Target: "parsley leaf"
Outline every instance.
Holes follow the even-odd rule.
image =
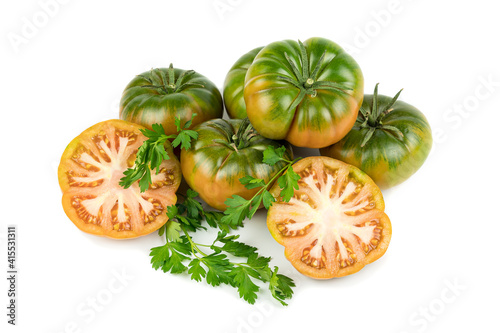
[[[179,241],[180,237],[181,226],[178,222],[171,220],[165,224],[165,229],[166,237],[168,240],[176,242]]]
[[[234,195],[225,201],[226,206],[228,206],[224,213],[225,214],[221,221],[222,223],[227,225],[232,228],[236,228],[242,225],[243,220],[249,215],[250,210],[251,202],[238,195]]]
[[[254,304],[257,298],[257,293],[260,288],[252,281],[251,277],[259,279],[260,275],[250,268],[243,266],[237,266],[230,273],[234,280],[238,290],[240,297],[247,301],[249,304]]]
[[[287,305],[284,300],[292,297],[293,293],[292,287],[296,287],[294,281],[288,277],[278,273],[278,267],[274,267],[274,270],[270,279],[269,284],[269,289],[274,298],[278,300],[283,305]]]
[[[276,201],[276,200],[269,191],[264,191],[262,201],[263,199],[263,204],[266,209],[270,209],[269,208],[272,204],[272,203]]]
[[[248,175],[246,175],[246,176],[239,179],[240,183],[244,185],[247,189],[251,189],[260,187],[265,186],[265,183],[263,179],[258,179]]]
[[[281,146],[277,148],[270,145],[263,151],[263,162],[272,166],[280,162],[284,165],[267,183],[262,179],[255,178],[248,175],[240,178],[240,182],[248,189],[260,188],[257,192],[251,199],[247,200],[238,195],[234,195],[225,201],[227,208],[224,212],[225,216],[222,218],[221,222],[234,229],[242,226],[245,218],[251,219],[255,213],[262,204],[267,210],[277,199],[269,192],[269,188],[277,179],[277,183],[281,189],[280,195],[286,203],[293,197],[294,191],[299,188],[298,183],[300,176],[294,172],[292,166],[298,159],[291,161],[285,158],[286,146]]]
[[[201,203],[196,200],[193,199],[198,196],[198,193],[190,189],[188,189],[186,195],[187,193],[186,199],[185,197],[184,205],[186,206],[187,212],[189,217],[194,218],[198,217],[199,215],[203,213],[203,208],[201,204]]]
[[[184,272],[187,268],[183,263],[186,259],[187,260],[191,259],[188,256],[191,252],[190,246],[185,237],[183,237],[180,242],[168,242],[164,245],[159,247],[152,248],[150,254],[152,258],[151,261],[153,268],[157,270],[157,269],[161,268],[164,273],[169,271],[174,274],[180,273]]]
[[[219,254],[213,253],[203,258],[203,263],[208,267],[208,272],[206,278],[207,283],[213,286],[217,286],[221,284],[227,284],[231,285],[232,283],[231,277],[229,275],[232,265],[229,260],[225,254]]]
[[[294,171],[291,165],[287,169],[287,170],[283,175],[278,178],[277,182],[280,188],[282,189],[280,193],[282,199],[286,202],[290,201],[294,194],[294,190],[298,190],[299,188],[298,181],[301,177]]]
[[[269,265],[271,258],[260,256],[256,247],[238,241],[239,235],[229,235],[229,226],[220,221],[227,216],[220,212],[204,211],[200,202],[195,199],[198,194],[194,191],[188,190],[183,202],[167,207],[167,215],[169,219],[165,225],[159,229],[159,234],[166,236],[166,245],[152,248],[150,253],[152,268],[176,274],[186,272],[194,280],[198,282],[204,281],[211,286],[228,285],[237,289],[239,296],[249,303],[254,304],[260,292],[262,283],[269,284],[268,288],[272,296],[278,300],[282,305],[286,305],[285,300],[291,298],[293,293],[292,289],[293,281],[277,273],[276,267],[272,271]],[[212,244],[206,245],[195,242],[189,233],[204,228],[202,224],[204,219],[210,227],[220,229]]]
[[[284,154],[286,151],[286,147],[284,146],[280,146],[279,148],[275,148],[272,146],[268,146],[266,150],[263,153],[263,162],[267,164],[272,166],[279,162],[280,161],[287,161],[287,160],[283,158]]]
[[[255,303],[261,288],[260,283],[269,284],[269,291],[281,304],[286,305],[285,300],[291,298],[293,293],[293,281],[277,272],[277,266],[272,271],[269,265],[271,258],[259,256],[256,247],[237,241],[239,235],[229,235],[230,230],[238,228],[245,218],[251,218],[262,205],[268,209],[276,200],[267,188],[277,180],[286,198],[297,186],[298,175],[294,174],[291,165],[296,161],[288,161],[285,157],[286,147],[275,148],[270,146],[263,152],[263,162],[272,165],[279,163],[285,165],[267,183],[263,180],[249,176],[242,177],[239,181],[249,189],[258,189],[256,195],[249,200],[237,195],[226,200],[226,212],[206,211],[197,199],[198,193],[189,189],[181,202],[167,208],[168,221],[158,230],[159,236],[165,236],[165,244],[151,249],[150,253],[152,268],[175,274],[186,273],[194,280],[198,282],[204,281],[213,286],[224,284],[237,288],[239,296],[251,304]],[[192,123],[192,118],[182,126],[180,118],[176,118],[175,123],[178,133],[174,135],[166,135],[162,124],[154,124],[151,129],[140,130],[147,138],[138,150],[134,166],[126,170],[123,177],[120,181],[120,185],[127,188],[137,181],[142,192],[146,191],[151,183],[151,175],[154,170],[158,173],[162,162],[169,159],[172,152],[172,146],[186,149],[190,149],[192,139],[197,139],[198,135],[196,131],[188,130]],[[206,228],[202,223],[206,221],[208,226],[220,230],[212,244],[205,245],[194,242],[190,234]]]
[[[257,248],[248,245],[237,241],[231,240],[225,242],[221,249],[226,252],[238,257],[248,257],[253,254],[257,252]]]
[[[174,147],[181,146],[181,149],[191,149],[191,139],[198,139],[198,133],[192,130],[188,130],[192,123],[192,118],[184,124],[184,126],[181,125],[181,121],[179,118],[175,118],[175,124],[177,128],[178,133],[172,144]],[[193,119],[195,115],[197,114],[193,114]]]
[[[193,114],[191,119],[182,126],[180,118],[175,118],[178,133],[174,135],[166,135],[164,128],[161,124],[153,124],[151,129],[141,129],[142,134],[148,138],[142,144],[137,151],[134,167],[128,169],[124,171],[124,177],[120,179],[120,185],[125,188],[129,188],[134,182],[139,181],[140,192],[145,192],[149,187],[152,182],[151,177],[151,171],[155,169],[158,174],[162,161],[170,159],[169,154],[172,154],[172,146],[177,148],[180,144],[181,149],[189,149],[191,146],[191,140],[198,138],[198,132],[191,130],[187,130],[196,114]],[[169,139],[174,139],[171,144]]]
[[[194,258],[189,264],[189,268],[188,273],[191,274],[191,279],[200,282],[206,277],[206,272],[204,268],[202,267],[202,263],[200,259],[196,258]]]
[[[229,232],[229,228],[227,224],[222,224],[221,221],[224,215],[224,213],[223,212],[215,211],[204,211],[204,216],[208,225],[213,228],[218,228],[223,231],[225,232]]]

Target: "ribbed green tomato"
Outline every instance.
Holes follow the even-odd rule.
[[[222,97],[218,89],[210,80],[194,71],[173,68],[171,64],[169,68],[158,68],[138,75],[125,87],[120,103],[120,119],[136,123],[151,129],[152,124],[162,124],[167,135],[176,134],[177,130],[174,120],[180,117],[182,125],[192,118],[192,114],[196,113],[192,123],[193,127],[198,124],[210,119],[222,117],[223,109]]]
[[[347,134],[354,124],[363,98],[363,75],[357,63],[340,46],[329,40],[322,38],[310,38],[303,43],[287,40],[269,44],[258,53],[248,71],[245,79],[244,96],[248,117],[257,131],[265,137],[273,139],[285,139],[294,145],[302,147],[317,148],[325,147],[337,142]]]
[[[249,68],[256,56],[263,47],[258,47],[245,54],[236,61],[229,71],[225,79],[223,90],[224,103],[229,117],[239,119],[243,119],[247,117],[246,108],[243,94],[246,74]]]
[[[329,147],[320,150],[322,155],[335,158],[357,167],[369,175],[380,188],[387,188],[400,184],[416,172],[424,163],[432,147],[432,135],[430,126],[425,116],[416,108],[404,102],[397,100],[401,91],[393,98],[386,96],[378,95],[378,84],[375,88],[374,95],[366,95],[355,125],[349,133],[339,142]]]
[[[247,189],[239,180],[247,175],[256,178],[263,179],[266,183],[279,171],[285,166],[284,162],[279,162],[272,166],[262,162],[264,150],[269,146],[279,147],[285,145],[287,149],[284,157],[289,160],[293,159],[291,147],[288,143],[270,140],[263,137],[257,133],[250,124],[247,119],[243,120],[235,119],[230,120],[220,119],[214,119],[201,124],[192,129],[198,132],[198,139],[193,142],[190,149],[181,151],[181,168],[185,179],[189,186],[198,193],[203,200],[212,207],[221,210],[226,208],[225,201],[233,195],[238,195],[248,200],[255,195],[259,188]]]

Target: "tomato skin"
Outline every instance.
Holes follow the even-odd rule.
[[[276,183],[269,192],[278,200],[269,209],[267,217],[267,226],[274,239],[281,245],[285,246],[285,256],[300,273],[315,279],[328,279],[346,276],[357,272],[367,265],[377,260],[384,255],[389,245],[392,234],[392,228],[390,218],[384,213],[385,205],[381,191],[367,174],[353,166],[328,157],[316,156],[302,159],[293,165],[293,170],[303,177],[299,181],[299,189],[295,191],[294,196],[288,203],[284,203],[279,196],[281,190]],[[372,247],[368,253],[358,253],[360,246],[350,246],[358,258],[352,263],[343,267],[338,265],[339,244],[331,241],[336,239],[340,240],[343,235],[330,237],[330,241],[319,245],[324,250],[325,267],[316,267],[303,261],[304,245],[315,245],[323,239],[327,239],[333,233],[338,233],[336,228],[325,228],[318,233],[313,226],[307,228],[305,234],[284,234],[282,230],[283,224],[293,219],[300,223],[300,217],[305,215],[307,223],[318,224],[325,223],[325,215],[327,220],[335,215],[339,206],[332,205],[328,206],[334,192],[342,194],[348,188],[343,186],[349,181],[354,181],[363,187],[356,194],[355,198],[361,197],[357,203],[369,200],[372,205],[361,208],[361,213],[355,214],[348,210],[349,214],[338,219],[361,218],[357,224],[349,224],[348,228],[362,228],[363,222],[377,220],[377,226],[380,230],[376,247]],[[308,186],[303,173],[308,170],[314,170],[312,174],[319,182],[311,184],[320,191],[304,190]],[[319,177],[325,177],[328,173],[337,175],[337,179],[332,185],[331,191],[325,186],[326,180]],[[312,203],[296,205],[304,195],[318,199]],[[329,194],[325,210],[322,206],[326,202],[321,197],[321,190],[325,190]],[[336,202],[349,202],[353,196],[348,195],[344,198],[340,199]]]
[[[247,117],[246,109],[243,92],[244,91],[245,77],[248,69],[257,55],[263,47],[258,47],[241,56],[234,64],[229,71],[224,81],[223,92],[224,103],[228,114],[230,118],[243,119]]]
[[[197,140],[193,142],[190,149],[181,151],[181,167],[184,178],[190,187],[197,192],[204,201],[215,209],[223,210],[227,207],[224,202],[233,195],[238,195],[249,200],[259,189],[248,189],[238,180],[247,175],[268,181],[284,166],[284,162],[279,162],[272,167],[262,162],[264,150],[270,145],[277,148],[284,145],[288,148],[284,158],[293,159],[291,147],[288,143],[270,140],[258,135],[253,137],[246,148],[236,150],[213,140],[221,140],[231,144],[230,138],[238,131],[244,120],[234,119],[229,120],[221,119],[215,119],[203,123],[193,128],[199,135]]]
[[[136,76],[125,88],[120,103],[120,119],[136,123],[151,129],[152,124],[157,123],[162,124],[167,135],[175,134],[177,131],[174,120],[178,116],[183,124],[192,118],[192,114],[197,113],[192,122],[193,127],[198,124],[210,119],[222,117],[223,109],[222,97],[217,87],[207,78],[196,72],[186,75],[181,83],[189,84],[175,92],[170,92],[160,88],[145,87],[153,83],[158,86],[164,86],[166,78],[168,78],[170,68],[158,68]],[[174,72],[176,81],[185,70],[175,68]]]
[[[432,133],[431,128],[424,114],[410,104],[397,100],[393,106],[391,111],[381,119],[383,124],[393,126],[399,129],[404,135],[403,141],[398,140],[391,132],[377,128],[371,138],[361,147],[363,140],[369,129],[362,126],[363,121],[360,117],[350,132],[338,143],[320,150],[321,155],[338,159],[359,168],[368,174],[380,188],[390,188],[403,182],[416,172],[424,163],[432,147]],[[362,108],[372,113],[373,95],[365,95]],[[391,102],[392,98],[387,96],[378,95],[378,106],[383,107]]]
[[[174,154],[170,144],[166,144],[165,149],[171,159],[162,162],[160,167],[169,169],[173,178],[172,182],[166,186],[161,185],[156,188],[151,188],[141,194],[137,181],[129,189],[123,189],[118,183],[123,176],[123,171],[132,166],[135,159],[136,151],[146,138],[140,131],[145,127],[126,121],[114,119],[97,123],[84,131],[72,140],[64,150],[58,169],[58,179],[62,194],[62,206],[67,216],[81,231],[91,234],[116,239],[128,239],[146,235],[159,229],[168,219],[165,213],[166,207],[176,204],[177,198],[176,193],[181,181],[181,173],[179,161]],[[78,211],[83,207],[75,207],[75,197],[84,196],[92,196],[99,197],[108,194],[126,203],[132,219],[132,226],[131,230],[115,229],[110,217],[113,204],[109,205],[105,202],[100,206],[102,210],[102,220],[98,223],[90,223],[82,218],[82,214]],[[152,199],[161,204],[163,212],[156,215],[149,221],[144,223],[138,212],[139,202],[127,199],[141,196],[144,200]],[[108,134],[111,154],[106,156],[112,158],[107,160],[99,150],[97,145],[93,138],[103,134]],[[114,146],[119,144],[118,137],[112,139],[117,130],[135,135],[135,140],[122,149],[113,150]],[[93,155],[93,160],[89,164],[104,166],[101,170],[83,167],[75,157],[83,149],[85,153]],[[87,181],[82,180],[75,184],[75,178],[71,175],[93,178]],[[125,158],[115,158],[120,154]],[[91,184],[95,180],[98,184]],[[95,163],[97,158],[100,164]]]
[[[292,104],[299,96],[301,89],[280,77],[285,77],[294,81],[298,80],[285,56],[287,54],[301,73],[303,70],[302,65],[300,44],[292,40],[288,40],[272,43],[263,48],[256,57],[248,70],[245,80],[244,96],[249,119],[256,130],[264,136],[273,139],[284,139],[299,147],[319,148],[328,146],[342,139],[349,131],[356,120],[357,113],[362,102],[364,80],[361,70],[355,60],[344,51],[340,46],[329,40],[322,38],[310,38],[303,43],[306,49],[309,64],[308,68],[311,75],[324,52],[324,57],[319,70],[311,82],[325,82],[339,84],[343,87],[351,90],[334,91],[321,88],[315,90],[315,94],[306,94],[299,105],[294,109]]]

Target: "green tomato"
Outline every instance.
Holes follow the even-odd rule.
[[[337,142],[347,134],[354,124],[363,98],[363,75],[356,61],[334,42],[323,38],[310,38],[303,43],[290,40],[275,42],[264,47],[257,55],[248,70],[245,79],[244,96],[248,117],[257,131],[265,137],[273,139],[284,139],[296,146],[314,148],[322,148]]]
[[[430,126],[425,116],[416,108],[404,102],[397,100],[401,91],[393,98],[386,96],[378,95],[378,83],[373,95],[365,95],[361,109],[354,127],[340,142],[320,150],[322,155],[335,158],[357,167],[369,175],[380,188],[387,188],[400,184],[416,172],[423,164],[430,152],[432,145],[432,135]]]
[[[190,120],[195,112],[196,116],[193,118],[192,127],[207,120],[222,117],[223,109],[222,97],[218,89],[210,80],[194,71],[174,68],[170,64],[170,67],[153,69],[136,76],[125,88],[120,103],[120,118],[143,126],[151,129],[152,124],[162,124],[167,135],[176,134],[177,130],[174,120],[179,117],[182,124]]]
[[[236,61],[229,71],[225,79],[223,90],[224,103],[228,114],[231,118],[243,119],[247,117],[246,109],[243,92],[244,90],[245,77],[248,69],[257,55],[263,47],[258,47],[245,54]]]
[[[281,161],[272,166],[262,162],[264,150],[269,146],[280,147],[284,145],[288,148],[283,157],[291,161],[293,157],[291,147],[288,143],[270,140],[263,137],[256,132],[247,120],[233,119],[229,120],[221,119],[215,119],[200,124],[193,129],[198,133],[198,139],[192,143],[192,148],[185,150],[181,150],[181,167],[184,178],[190,187],[197,192],[204,201],[212,207],[221,210],[226,208],[225,201],[234,195],[238,195],[248,200],[256,194],[260,188],[248,189],[240,182],[240,178],[247,176],[262,179],[267,183],[272,177],[284,167],[285,163]]]

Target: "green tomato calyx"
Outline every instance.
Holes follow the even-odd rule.
[[[213,125],[215,126],[225,134],[226,139],[215,139],[214,142],[221,144],[237,152],[242,149],[247,148],[250,144],[251,140],[258,135],[258,134],[251,124],[248,118],[244,118],[238,129],[235,133],[223,126],[219,126],[219,124],[214,122]]]
[[[403,142],[404,140],[404,134],[397,127],[389,125],[384,125],[383,122],[384,117],[393,110],[392,108],[401,93],[403,89],[398,92],[386,106],[382,108],[378,103],[378,87],[379,83],[377,83],[375,87],[370,111],[366,110],[362,107],[360,108],[357,123],[360,123],[361,128],[366,128],[368,129],[360,147],[364,147],[373,135],[376,129],[384,130],[392,135],[397,139]]]
[[[169,67],[166,71],[158,68],[154,69],[151,69],[148,76],[143,75],[139,75],[142,79],[146,80],[149,84],[142,85],[141,88],[148,88],[153,89],[163,94],[171,94],[179,92],[189,87],[199,87],[203,88],[205,86],[199,83],[189,82],[184,82],[184,78],[185,79],[192,74],[195,73],[193,70],[188,70],[184,71],[175,79],[175,69],[171,63]]]
[[[294,112],[297,107],[302,101],[306,95],[313,97],[317,96],[317,90],[324,90],[347,93],[353,89],[339,83],[328,81],[317,80],[326,54],[326,49],[312,70],[311,65],[306,48],[300,40],[298,42],[300,50],[300,57],[299,61],[295,62],[291,59],[287,52],[283,53],[286,60],[287,61],[282,64],[293,72],[293,77],[285,76],[277,76],[278,79],[289,83],[299,89],[299,93],[290,106],[288,110],[290,112]],[[298,70],[300,66],[302,70]]]

